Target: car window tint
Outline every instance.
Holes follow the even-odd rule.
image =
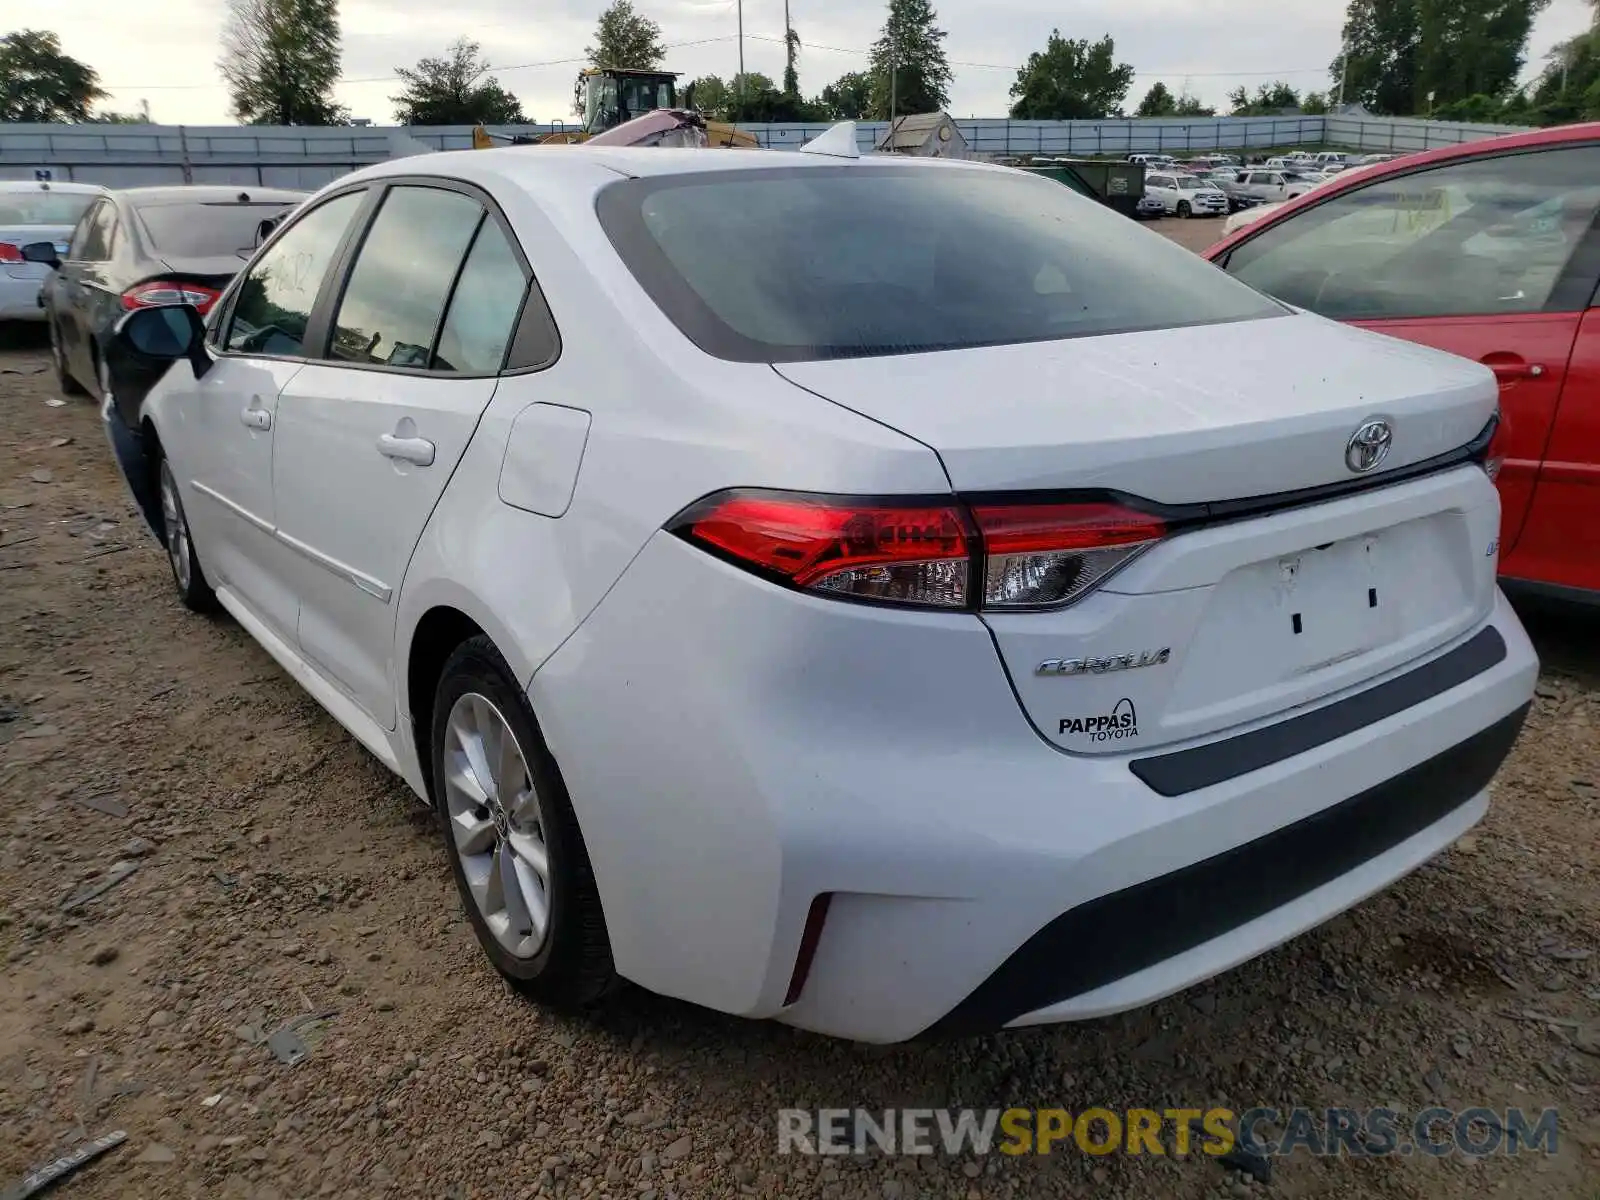
[[[793,361],[1004,344],[1283,315],[1285,310],[1223,275],[1167,239],[1152,237],[1121,215],[1045,178],[1020,172],[951,167],[942,169],[865,164],[661,175],[608,184],[596,203],[602,225],[635,278],[683,333],[710,354],[738,361]]]
[[[0,225],[47,226],[73,226],[98,197],[92,193],[62,193],[36,189],[0,193]]]
[[[494,220],[483,222],[457,283],[439,339],[433,365],[436,370],[477,373],[497,372],[502,365],[527,285],[526,277],[506,236]]]
[[[242,282],[232,309],[226,344],[228,351],[295,356],[303,353],[305,333],[321,286],[340,243],[366,193],[353,191],[335,198],[304,214],[255,261]]]
[[[1464,162],[1373,182],[1292,217],[1234,249],[1226,269],[1238,279],[1290,303],[1343,320],[1535,312],[1547,307],[1573,253],[1600,211],[1600,147],[1575,147]]]
[[[79,260],[88,262],[103,261],[109,258],[111,232],[115,222],[115,208],[108,202],[103,202],[86,218],[80,242],[76,237],[70,251],[71,256]]]
[[[344,363],[427,368],[449,292],[484,211],[480,203],[464,194],[438,188],[404,186],[392,189],[387,195],[357,255],[337,314],[329,357]]]
[[[291,206],[289,201],[244,202],[230,201],[169,203],[140,206],[136,210],[157,255],[198,258],[236,256],[247,260],[258,244],[256,234],[260,221],[279,215]]]

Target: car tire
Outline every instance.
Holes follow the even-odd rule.
[[[214,592],[208,583],[197,557],[175,478],[166,457],[161,457],[158,470],[158,486],[162,517],[162,538],[180,601],[192,611],[203,613],[215,612],[218,606]]]
[[[1177,216],[1181,219],[1189,219],[1192,215],[1192,208],[1188,201],[1179,201],[1177,205]]]
[[[73,377],[67,365],[58,327],[53,320],[49,326],[51,353],[58,386],[64,395],[73,396],[87,396],[87,389]]]
[[[446,661],[435,692],[431,736],[433,796],[446,849],[464,909],[486,957],[514,988],[536,1002],[563,1009],[592,1005],[613,989],[617,980],[599,896],[585,845],[561,775],[541,735],[528,700],[500,653],[487,637],[477,636],[461,644]]]

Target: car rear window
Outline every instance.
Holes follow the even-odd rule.
[[[180,257],[209,257],[236,254],[248,258],[257,245],[257,229],[262,220],[282,213],[293,205],[286,201],[265,201],[253,202],[225,201],[221,202],[186,202],[137,206],[138,215],[156,253]]]
[[[48,192],[41,189],[17,192],[0,192],[0,225],[43,226],[73,226],[98,196],[93,193],[68,193]]]
[[[637,178],[610,185],[600,193],[596,208],[603,227],[632,274],[679,329],[708,354],[737,361],[793,361],[951,349],[1270,317],[1288,311],[1177,246],[1062,185],[1023,172],[862,164],[833,167],[780,168]]]

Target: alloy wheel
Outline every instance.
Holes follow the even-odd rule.
[[[191,582],[190,536],[171,470],[167,462],[162,462],[160,474],[160,495],[168,554],[180,591],[187,592]]]
[[[504,951],[521,960],[538,954],[550,932],[550,864],[543,809],[522,748],[500,710],[482,694],[469,692],[455,701],[447,721],[443,750],[446,813],[454,847],[471,895],[486,926]]]

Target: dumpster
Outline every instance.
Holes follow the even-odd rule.
[[[1051,178],[1130,217],[1134,217],[1139,199],[1144,195],[1145,164],[1104,160],[1034,157],[1022,169]]]

